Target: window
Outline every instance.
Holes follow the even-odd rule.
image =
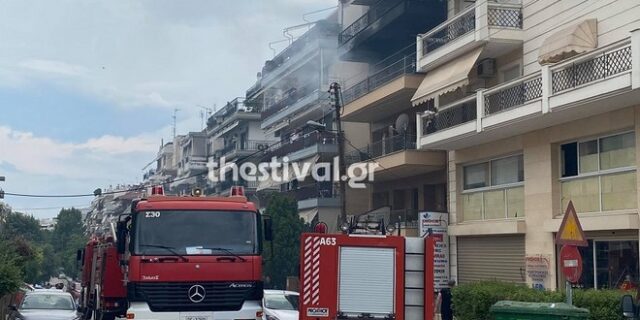
[[[639,280],[640,273],[638,259],[639,259],[638,240],[589,240],[589,246],[579,248],[583,261],[583,271],[582,276],[577,285],[584,288],[611,289],[621,289],[627,279],[633,282],[637,285]]]
[[[462,197],[463,221],[513,218],[524,217],[524,190],[523,183],[524,179],[523,156],[517,155],[498,159],[482,163],[470,165],[463,167],[463,192]]]
[[[562,208],[566,208],[571,199],[578,212],[594,212],[637,208],[635,157],[635,132],[628,132],[620,134],[582,141],[568,143],[561,145],[561,172]]]

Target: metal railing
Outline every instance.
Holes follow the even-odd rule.
[[[260,140],[247,140],[242,143],[232,143],[221,149],[217,152],[220,157],[224,156],[236,151],[254,151],[268,149],[272,141]]]
[[[366,146],[366,147],[354,150],[345,154],[345,163],[350,164],[366,161],[399,151],[416,149],[416,136],[412,134],[404,134],[391,137],[377,141]]]
[[[404,0],[398,0],[394,1],[390,0],[382,0],[370,7],[366,13],[344,29],[339,35],[339,44],[342,45],[355,37],[359,33],[399,5],[404,5]]]
[[[475,30],[476,28],[476,5],[461,12],[451,19],[436,27],[421,37],[422,43],[422,56],[426,55],[439,48]],[[500,4],[492,1],[488,1],[479,5],[487,6],[487,26],[494,27],[522,29],[522,6],[519,4]]]
[[[261,116],[262,120],[266,119],[284,108],[293,104],[303,98],[319,89],[318,85],[314,84],[299,89],[297,88],[292,88],[285,92],[282,98],[272,104],[268,106],[262,111]]]
[[[335,198],[338,196],[336,192],[334,192],[332,182],[320,182],[314,184],[302,186],[291,190],[287,191],[287,194],[296,200],[299,201],[310,199],[323,198]]]
[[[419,225],[419,209],[397,209],[395,210],[391,210],[390,214],[390,218],[388,223],[405,228],[417,228]]]
[[[403,75],[408,74],[416,73],[416,55],[414,51],[413,53],[405,56],[381,69],[379,69],[362,81],[357,83],[349,88],[343,91],[342,98],[345,105],[373,91],[382,86]]]
[[[286,141],[282,141],[278,143],[272,144],[265,154],[265,159],[269,159],[272,157],[282,157],[289,154],[317,144],[336,144],[336,137],[334,133],[328,132],[321,132],[315,131],[296,138],[295,136]]]
[[[603,52],[586,60],[572,63],[565,66],[557,70],[553,70],[551,75],[552,89],[553,94],[599,80],[630,70],[632,66],[631,51],[631,46],[616,49],[611,51]]]
[[[513,81],[499,86],[494,89],[490,89],[484,94],[485,106],[485,115],[493,114],[520,106],[532,100],[537,99],[542,97],[542,78],[539,73],[533,76],[530,76],[519,79]]]
[[[436,113],[434,119],[424,119],[423,124],[423,133],[428,134],[447,129],[473,121],[477,119],[476,101],[476,97],[474,94],[473,96],[463,99],[449,106],[446,106]]]

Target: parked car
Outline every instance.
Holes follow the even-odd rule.
[[[263,320],[297,320],[298,318],[299,295],[298,292],[278,290],[264,290],[263,306],[264,312]]]
[[[19,319],[26,320],[72,320],[79,319],[76,310],[76,305],[72,296],[66,292],[50,290],[36,290],[38,291],[27,292],[24,296],[19,305],[11,305],[9,308],[9,315],[7,320],[15,320]]]

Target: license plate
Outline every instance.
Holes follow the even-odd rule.
[[[184,320],[211,320],[211,318],[206,316],[186,316],[185,315]]]

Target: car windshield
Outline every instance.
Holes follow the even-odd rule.
[[[269,309],[280,310],[298,310],[298,304],[299,296],[291,294],[266,294],[264,298],[265,300],[265,307]]]
[[[134,237],[135,254],[158,255],[218,255],[241,254],[257,254],[257,220],[255,212],[243,211],[143,211],[137,216]]]
[[[70,310],[74,310],[74,305],[71,296],[64,295],[60,294],[37,294],[33,295],[27,295],[25,296],[20,308],[23,309],[53,309]]]

